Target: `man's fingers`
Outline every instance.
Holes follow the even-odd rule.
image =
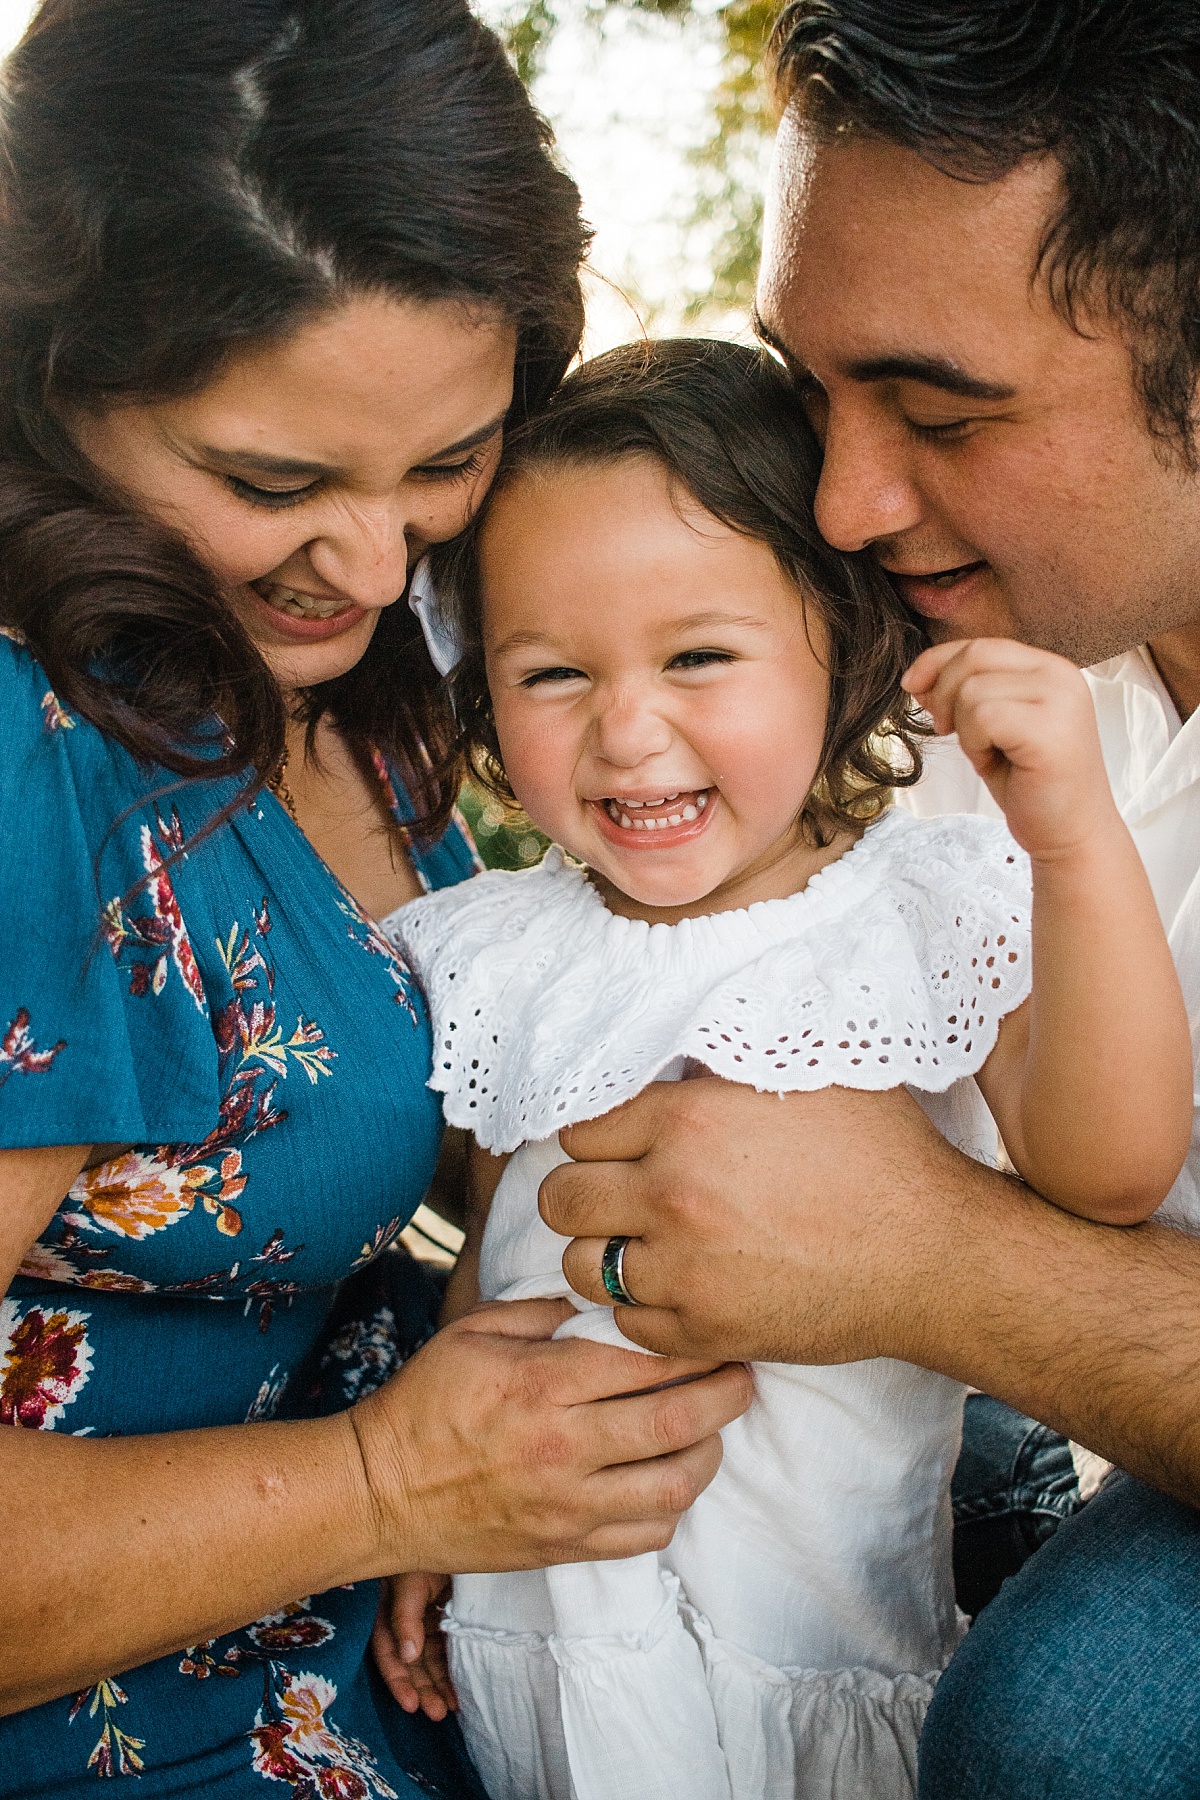
[[[616,1160],[612,1162],[565,1163],[555,1168],[543,1179],[539,1192],[539,1211],[550,1228],[566,1237],[589,1237],[605,1239],[615,1234],[636,1235],[650,1218],[644,1195],[644,1178],[641,1163]]]
[[[625,1289],[637,1306],[660,1306],[670,1304],[677,1294],[677,1274],[664,1265],[662,1253],[637,1235],[630,1235],[622,1258],[621,1277]],[[602,1261],[608,1238],[576,1236],[564,1252],[562,1259],[563,1271],[572,1288],[586,1298],[601,1304],[611,1304],[613,1298],[604,1285]]]
[[[638,1095],[597,1119],[564,1128],[560,1133],[560,1143],[568,1155],[578,1162],[630,1160],[640,1158],[650,1149],[658,1127],[660,1110],[677,1083],[656,1082],[643,1089]]]

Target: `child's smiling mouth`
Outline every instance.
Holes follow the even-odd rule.
[[[604,803],[610,818],[624,830],[651,830],[674,827],[695,821],[708,804],[710,789],[672,793],[653,799],[639,800],[608,798]]]
[[[628,848],[662,848],[697,834],[708,823],[716,790],[708,787],[633,798],[625,795],[608,796],[591,802],[604,836]]]

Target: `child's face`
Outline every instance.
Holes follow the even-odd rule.
[[[519,477],[495,499],[480,545],[485,650],[498,736],[509,784],[532,821],[625,896],[652,908],[688,907],[705,898],[734,905],[804,884],[789,877],[789,865],[805,848],[797,823],[818,765],[829,701],[822,622],[803,602],[767,547],[730,530],[673,487],[661,464],[632,456],[614,463],[535,471]]]

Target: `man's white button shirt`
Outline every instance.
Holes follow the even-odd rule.
[[[1085,672],[1094,700],[1104,757],[1116,800],[1144,861],[1171,947],[1187,1005],[1195,1060],[1200,1049],[1200,710],[1183,723],[1148,653],[1138,648]],[[1001,816],[986,788],[952,740],[938,740],[929,746],[926,773],[918,786],[899,795],[900,803],[922,817],[965,811]],[[1167,1217],[1200,1231],[1200,1125],[1194,1129],[1188,1163],[1164,1206]]]

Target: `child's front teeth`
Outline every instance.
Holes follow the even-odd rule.
[[[610,817],[624,829],[649,831],[671,827],[694,821],[706,807],[708,800],[708,790],[701,790],[678,811],[662,818],[632,816],[626,807],[640,811],[662,806],[682,797],[679,793],[663,796],[659,799],[623,803],[613,799],[605,803]]]

